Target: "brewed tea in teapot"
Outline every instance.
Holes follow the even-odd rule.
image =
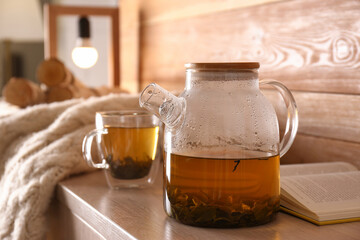
[[[252,226],[266,223],[274,219],[279,208],[280,194],[280,175],[279,171],[280,157],[285,154],[290,147],[296,135],[298,123],[297,108],[293,97],[288,89],[279,82],[272,80],[259,82],[258,77],[259,62],[247,62],[245,63],[196,63],[186,64],[186,85],[182,94],[178,98],[156,84],[151,84],[144,89],[139,99],[140,105],[155,114],[165,123],[164,148],[165,152],[164,167],[164,209],[168,215],[185,224],[206,227],[235,227]],[[259,83],[272,85],[279,90],[285,101],[288,112],[288,119],[284,137],[280,143],[278,121],[274,108],[259,90]]]

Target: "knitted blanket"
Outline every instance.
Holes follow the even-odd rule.
[[[139,108],[137,95],[118,94],[101,97],[94,97],[86,100],[76,99],[50,104],[43,104],[16,111],[10,115],[0,117],[0,239],[44,239],[46,231],[46,213],[52,197],[56,184],[61,180],[72,174],[78,173],[90,170],[83,159],[81,147],[83,138],[94,127],[95,113],[99,111],[129,109]]]

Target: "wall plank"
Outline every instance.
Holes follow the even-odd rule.
[[[169,90],[182,90],[185,85],[185,71],[184,64],[188,62],[222,62],[257,61],[261,63],[260,78],[273,78],[279,80],[292,90],[298,105],[300,122],[299,133],[291,150],[282,159],[282,163],[332,161],[350,161],[360,168],[360,163],[358,159],[360,147],[360,1],[350,0],[345,1],[337,0],[322,1],[318,0],[286,1],[253,1],[251,7],[242,1],[201,0],[194,2],[189,0],[177,1],[153,0],[141,2],[140,51],[140,90],[151,82],[155,82]],[[285,113],[278,98],[272,90],[263,90],[276,105],[281,123],[284,126]]]
[[[120,30],[121,34],[120,49],[121,66],[120,70],[121,82],[120,80],[121,88],[129,91],[134,93],[139,91],[139,46],[140,38],[139,34],[140,22],[140,6],[139,0],[127,0],[119,2]]]
[[[288,153],[284,155],[281,159],[281,164],[296,163],[324,162],[341,161],[348,162],[354,164],[360,170],[360,144],[318,137],[310,136],[302,134],[298,134],[293,145],[290,149]]]
[[[301,1],[279,2],[252,7],[236,9],[172,21],[159,21],[155,24],[141,25],[141,71],[140,76],[141,88],[151,82],[157,82],[174,89],[179,86],[183,86],[184,76],[184,62],[235,61],[261,61],[261,78],[274,78],[283,81],[290,89],[304,91],[342,93],[360,94],[360,10],[360,2],[352,0],[347,1],[337,0],[321,1],[305,0]]]
[[[223,11],[230,10],[238,8],[247,7],[269,3],[274,2],[281,1],[283,0],[254,0],[250,1],[246,0],[199,0],[195,1],[191,0],[174,0],[170,1],[166,0],[143,0],[141,3],[142,12],[142,16],[141,23],[144,25],[154,24],[166,21],[170,21],[182,19],[206,14]]]
[[[297,104],[299,113],[299,128],[298,132],[308,135],[342,140],[356,143],[360,143],[360,95],[331,94],[304,92],[300,92],[292,91]],[[263,90],[264,94],[273,104],[279,116],[278,117],[282,127],[285,125],[286,116],[285,107],[279,95],[273,90]]]

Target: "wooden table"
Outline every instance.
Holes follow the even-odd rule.
[[[49,235],[49,239],[139,239],[154,240],[167,239],[253,239],[273,239],[277,240],[284,239],[302,239],[306,240],[315,239],[324,239],[328,240],[337,239],[343,240],[352,239],[360,239],[360,222],[346,223],[319,227],[305,221],[284,213],[279,213],[275,221],[265,225],[249,228],[227,229],[198,228],[180,224],[165,214],[162,204],[162,197],[161,176],[152,187],[144,189],[132,189],[112,190],[108,188],[103,172],[97,171],[90,173],[72,177],[60,183],[57,188],[56,195],[51,208],[51,231]]]

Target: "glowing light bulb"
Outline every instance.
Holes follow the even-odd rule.
[[[90,43],[88,39],[78,39],[79,43],[80,41],[83,43],[77,44],[77,45],[72,51],[72,59],[77,67],[85,69],[93,67],[96,63],[98,59],[98,53],[96,49],[89,44],[84,43],[86,42]]]
[[[98,59],[98,53],[96,49],[91,45],[90,38],[90,23],[87,17],[86,16],[82,16],[79,20],[79,37],[76,42],[76,46],[72,51],[72,59],[77,67],[85,69],[93,67],[96,63]]]

